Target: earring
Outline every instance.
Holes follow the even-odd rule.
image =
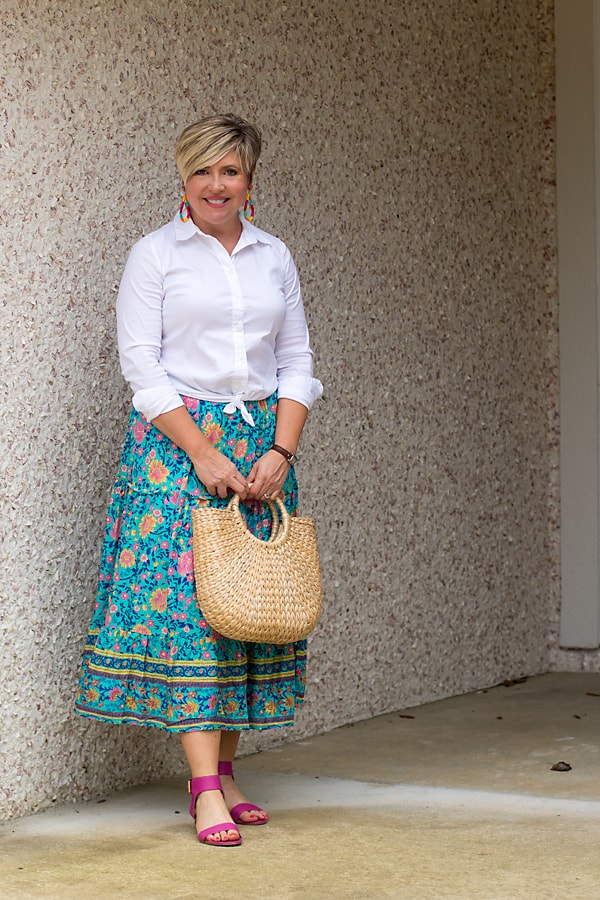
[[[187,222],[190,218],[190,207],[189,203],[187,199],[186,193],[184,193],[181,202],[179,210],[179,215],[182,222]]]
[[[254,218],[254,205],[252,201],[252,186],[251,183],[248,187],[248,189],[243,209],[243,214],[245,219],[251,223]]]

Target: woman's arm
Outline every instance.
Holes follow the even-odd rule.
[[[152,420],[152,424],[183,450],[191,459],[197,476],[211,494],[225,498],[230,490],[240,495],[241,499],[246,499],[248,492],[246,481],[233,463],[215,448],[198,427],[185,407],[181,406],[158,416]]]
[[[285,319],[277,335],[275,345],[275,354],[277,362],[277,388],[279,397],[294,400],[310,409],[315,400],[321,396],[323,388],[319,380],[313,377],[313,355],[310,345],[309,335],[304,310],[298,273],[289,250],[283,245],[284,255],[283,261],[284,271],[282,287],[286,305]]]
[[[122,372],[134,393],[133,404],[149,421],[161,414],[182,406],[182,399],[161,363],[164,275],[161,262],[160,246],[156,246],[163,236],[159,231],[138,241],[131,250],[121,280],[116,304],[118,345]]]
[[[280,398],[277,407],[276,422],[275,443],[281,446],[290,452],[295,454],[299,443],[300,437],[308,415],[309,410],[304,404],[288,398]]]
[[[247,499],[262,499],[267,492],[272,499],[280,496],[281,490],[289,472],[289,464],[283,455],[277,451],[269,450],[256,461],[248,477],[249,488],[247,494]],[[294,400],[283,398],[278,401],[276,422],[275,443],[292,453],[296,452],[301,434],[308,414],[308,407]]]

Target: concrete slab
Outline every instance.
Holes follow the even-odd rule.
[[[580,673],[567,675],[551,674],[433,703],[336,729],[328,734],[290,744],[241,760],[238,766],[271,772],[294,773],[312,772],[359,781],[413,784],[600,800],[600,674]],[[573,767],[569,773],[552,772],[551,766],[564,759]]]
[[[600,675],[538,677],[523,684],[458,698],[383,717],[238,761],[238,779],[255,800],[268,806],[272,821],[266,826],[245,829],[242,848],[207,848],[196,842],[182,782],[170,780],[17,820],[0,827],[0,897],[10,900],[54,900],[124,898],[134,900],[223,900],[252,894],[271,900],[302,898],[378,898],[493,900],[564,900],[600,897],[598,760],[600,712]],[[550,772],[550,764],[566,757],[574,769],[566,773]]]

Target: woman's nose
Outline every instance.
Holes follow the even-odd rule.
[[[222,179],[220,173],[214,173],[211,178],[210,183],[211,189],[215,191],[220,191],[222,188]]]

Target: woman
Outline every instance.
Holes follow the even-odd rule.
[[[121,368],[135,395],[121,463],[108,512],[97,601],[84,658],[76,712],[107,721],[160,727],[178,733],[191,770],[191,810],[200,841],[213,846],[240,845],[239,825],[262,825],[268,813],[245,800],[233,780],[232,764],[242,730],[290,725],[304,695],[306,642],[281,646],[240,643],[212,631],[196,604],[191,543],[191,508],[201,505],[225,506],[233,491],[241,496],[249,529],[265,540],[271,527],[262,500],[281,496],[291,514],[297,509],[295,454],[309,408],[323,390],[312,374],[312,360],[297,273],[289,252],[281,241],[253,226],[252,182],[261,147],[259,130],[235,115],[209,116],[183,130],[176,146],[176,162],[185,187],[180,211],[171,222],[140,240],[131,251],[116,301]]]

